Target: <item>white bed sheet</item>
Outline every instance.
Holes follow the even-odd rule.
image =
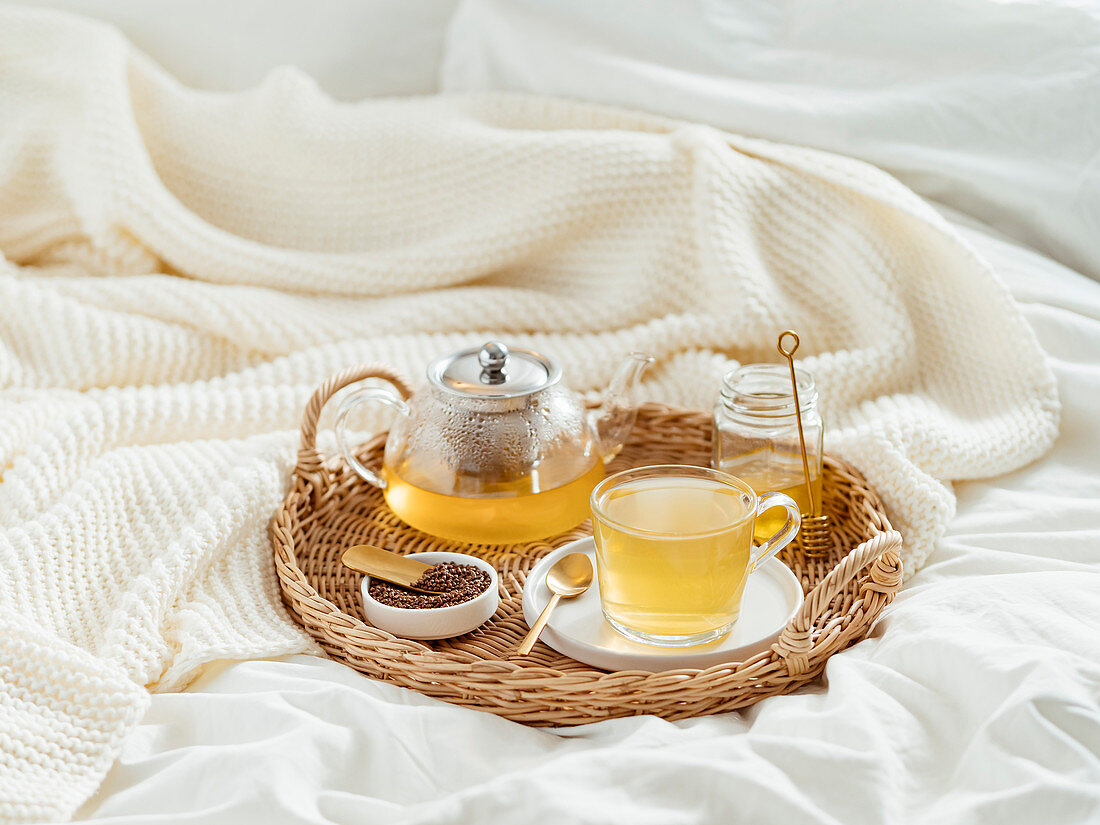
[[[24,5],[45,7],[92,17],[116,26],[138,47],[185,84],[194,88],[221,91],[239,91],[259,85],[268,74],[291,67],[301,70],[330,95],[343,101],[378,96],[429,94],[437,91],[439,66],[446,28],[459,0],[272,0],[185,0],[7,0]]]
[[[708,124],[739,134],[813,147],[859,158],[888,171],[922,196],[957,208],[1084,274],[1100,277],[1100,0],[707,0],[554,0],[462,0],[448,29],[440,71],[440,88],[446,92],[504,90],[590,100]]]
[[[186,694],[158,695],[103,787],[80,814],[103,823],[614,822],[662,825],[703,822],[812,823],[1067,823],[1100,821],[1100,450],[1100,285],[981,231],[962,230],[1007,280],[1054,365],[1065,405],[1061,436],[1053,453],[1028,468],[993,481],[958,486],[958,516],[927,566],[898,597],[872,638],[830,660],[825,687],[767,700],[746,712],[673,723],[650,717],[617,720],[561,731],[532,729],[373,681],[331,661],[305,656],[213,666]]]

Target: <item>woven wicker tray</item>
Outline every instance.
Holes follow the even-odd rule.
[[[292,488],[270,524],[274,558],[284,600],[291,613],[331,656],[364,673],[451,702],[533,725],[575,725],[614,717],[648,714],[677,719],[743,708],[769,696],[789,692],[817,678],[831,655],[864,638],[901,584],[900,535],[892,530],[879,498],[852,467],[832,458],[825,461],[824,508],[832,516],[834,547],[828,559],[810,560],[791,548],[784,559],[803,583],[807,600],[770,650],[744,661],[698,670],[602,672],[539,644],[530,656],[513,655],[527,629],[520,604],[526,573],[550,550],[591,533],[588,523],[544,541],[512,546],[467,545],[436,539],[404,525],[387,509],[380,492],[360,479],[341,459],[324,459],[316,450],[316,427],[321,408],[339,389],[367,377],[386,377],[407,395],[409,385],[384,365],[370,364],[345,370],[320,386],[307,406],[302,423],[302,440]],[[340,563],[341,551],[356,543],[371,543],[402,553],[453,548],[489,559],[501,573],[501,606],[488,624],[466,636],[431,643],[398,638],[363,621],[358,576]],[[641,406],[632,437],[609,471],[657,463],[708,464],[711,453],[709,413],[648,404]],[[380,465],[385,434],[380,434],[364,446],[359,457],[369,465]]]

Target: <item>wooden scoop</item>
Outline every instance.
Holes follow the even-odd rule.
[[[406,588],[425,593],[438,593],[439,591],[413,586],[430,566],[419,561],[395,554],[380,547],[365,544],[353,546],[342,554],[342,563],[353,570]]]

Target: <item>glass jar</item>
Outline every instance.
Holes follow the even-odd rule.
[[[720,397],[714,412],[713,452],[712,467],[744,479],[757,493],[780,492],[794,498],[803,514],[819,515],[821,511],[821,487],[824,423],[818,407],[818,395],[813,378],[807,371],[795,368],[811,484],[816,512],[810,513],[810,500],[806,489],[789,368],[785,365],[751,364],[729,372],[724,378]],[[757,542],[773,534],[783,525],[772,521],[785,519],[785,513],[777,508],[762,514],[754,530]]]

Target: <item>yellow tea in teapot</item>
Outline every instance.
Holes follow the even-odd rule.
[[[534,489],[537,481],[532,476],[510,481],[490,484],[482,495],[448,494],[432,491],[413,483],[403,476],[401,470],[385,465],[382,472],[387,484],[383,494],[391,510],[410,526],[435,536],[472,543],[518,543],[547,537],[572,528],[589,517],[589,497],[593,488],[604,477],[604,464],[597,458],[582,474],[562,484],[545,489]]]

